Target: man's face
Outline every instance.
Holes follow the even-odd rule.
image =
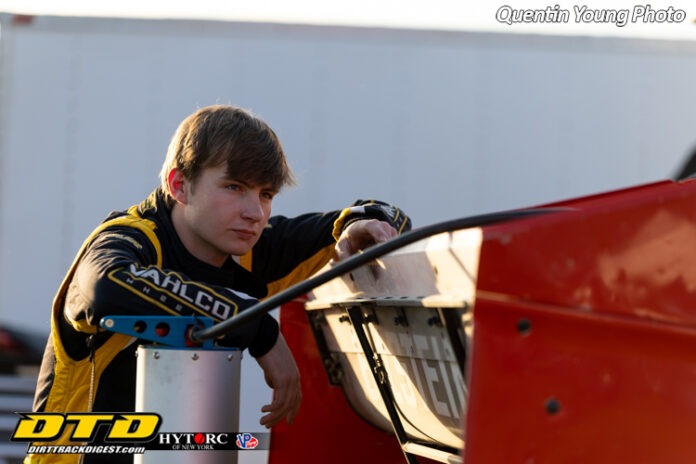
[[[226,173],[225,164],[204,169],[193,184],[176,172],[169,176],[181,180],[181,185],[174,187],[182,193],[172,193],[177,201],[172,216],[176,231],[189,252],[203,261],[218,266],[222,265],[229,255],[241,256],[249,252],[260,236],[270,216],[272,201],[276,192],[269,185],[257,186],[229,178]]]

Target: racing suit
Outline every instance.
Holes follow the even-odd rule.
[[[230,257],[221,268],[202,262],[188,252],[177,235],[171,221],[171,207],[159,187],[146,200],[124,212],[112,213],[86,240],[78,253],[53,302],[51,329],[39,375],[34,404],[36,412],[125,412],[134,410],[137,339],[125,335],[106,332],[99,327],[100,319],[108,315],[203,315],[219,321],[230,318],[264,298],[314,274],[331,259],[336,239],[345,226],[358,219],[373,218],[389,221],[400,232],[410,229],[410,219],[398,209],[380,202],[358,200],[353,207],[329,213],[311,213],[292,218],[277,216],[272,217],[251,252],[241,258],[239,263]],[[279,329],[276,320],[267,314],[244,325],[224,337],[221,344],[248,350],[253,357],[260,357],[270,350],[278,339]],[[26,463],[77,462],[77,455],[34,455],[27,456]],[[86,454],[84,462],[97,462],[100,457]],[[66,443],[67,432],[55,444]],[[117,456],[107,456],[112,463]]]

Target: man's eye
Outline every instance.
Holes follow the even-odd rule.
[[[241,186],[237,184],[229,184],[231,185],[227,185],[225,188],[229,190],[240,190],[241,188]]]

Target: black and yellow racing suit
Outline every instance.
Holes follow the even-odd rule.
[[[160,187],[146,200],[124,212],[112,213],[86,240],[78,253],[53,302],[51,329],[39,375],[34,404],[35,412],[125,412],[134,410],[137,339],[125,335],[106,332],[99,328],[99,321],[106,315],[201,315],[224,320],[253,305],[260,299],[277,292],[312,275],[330,260],[337,236],[346,225],[356,219],[375,218],[388,221],[401,232],[410,227],[410,220],[397,208],[378,202],[359,200],[353,207],[329,213],[311,213],[292,218],[273,216],[250,253],[242,257],[239,264],[230,257],[220,269],[200,261],[187,251],[178,237],[171,222],[171,210]],[[277,340],[279,329],[276,321],[271,315],[264,315],[225,336],[223,344],[249,350],[251,356],[258,357],[269,351]],[[27,456],[26,463],[78,462],[78,455],[34,455]],[[41,445],[65,445],[69,433],[64,432],[60,441]],[[106,457],[86,455],[83,462],[95,462]]]

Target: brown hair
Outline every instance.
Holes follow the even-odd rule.
[[[263,121],[248,111],[237,107],[226,105],[214,105],[199,109],[182,121],[171,140],[160,175],[161,182],[165,193],[170,196],[167,180],[169,172],[173,169],[179,169],[186,179],[194,183],[203,169],[225,163],[228,177],[258,186],[268,184],[278,192],[284,185],[295,185],[295,178],[287,162],[280,142],[274,131]]]

